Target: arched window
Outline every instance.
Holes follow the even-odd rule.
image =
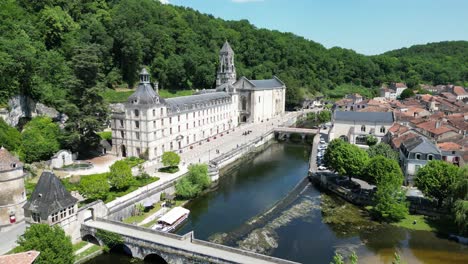
[[[135,117],[139,117],[139,110],[137,109],[135,109],[134,112]]]
[[[385,133],[386,130],[384,126],[383,125],[380,129],[380,133]]]
[[[366,129],[365,125],[362,125],[361,128],[361,132],[365,132],[366,130]]]
[[[431,155],[429,154],[427,158],[429,160],[433,160],[433,155]]]
[[[415,156],[416,159],[420,160],[421,158],[421,154],[420,153],[416,153]]]

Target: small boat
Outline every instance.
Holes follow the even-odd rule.
[[[167,213],[160,218],[155,226],[154,225],[152,229],[164,232],[170,232],[172,231],[183,222],[187,219],[190,212],[189,210],[182,207],[176,207],[172,209]]]

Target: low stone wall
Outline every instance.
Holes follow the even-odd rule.
[[[177,179],[175,179],[159,186],[155,186],[157,182],[144,187],[140,187],[138,190],[134,191],[139,193],[130,198],[122,197],[118,198],[110,203],[106,204],[109,210],[108,218],[114,220],[120,221],[131,216],[134,211],[135,205],[139,203],[143,204],[147,202],[155,203],[160,201],[161,193],[171,194],[175,194],[175,184]]]

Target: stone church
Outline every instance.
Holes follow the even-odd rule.
[[[237,127],[241,123],[249,123],[262,122],[284,114],[285,110],[285,95],[286,87],[284,83],[276,77],[266,80],[250,80],[245,77],[237,78],[233,50],[227,40],[220,51],[219,58],[219,66],[215,89],[205,89],[193,95],[166,99],[159,96],[157,83],[151,84],[149,74],[144,68],[140,74],[140,82],[135,92],[128,98],[127,102],[113,107],[111,124],[113,152],[120,157],[139,156],[152,160],[156,159],[167,151],[181,150]]]

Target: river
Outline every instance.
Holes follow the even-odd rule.
[[[307,187],[296,201],[253,231],[246,222],[265,211],[288,194],[300,180],[307,176],[309,153],[309,147],[286,143],[273,143],[264,150],[238,163],[234,169],[224,172],[216,189],[197,198],[186,206],[191,212],[189,219],[176,233],[183,234],[193,230],[197,238],[221,242],[226,244],[304,263],[329,263],[336,251],[348,256],[353,250],[357,253],[361,263],[369,263],[392,262],[394,252],[398,251],[406,263],[468,263],[468,247],[456,243],[439,237],[433,233],[424,231],[412,231],[390,225],[382,225],[372,222],[361,216],[362,212],[357,208],[332,197],[325,196],[312,186]],[[94,259],[88,263],[129,263],[128,259],[118,255],[106,254]],[[328,220],[338,215],[338,223]]]

